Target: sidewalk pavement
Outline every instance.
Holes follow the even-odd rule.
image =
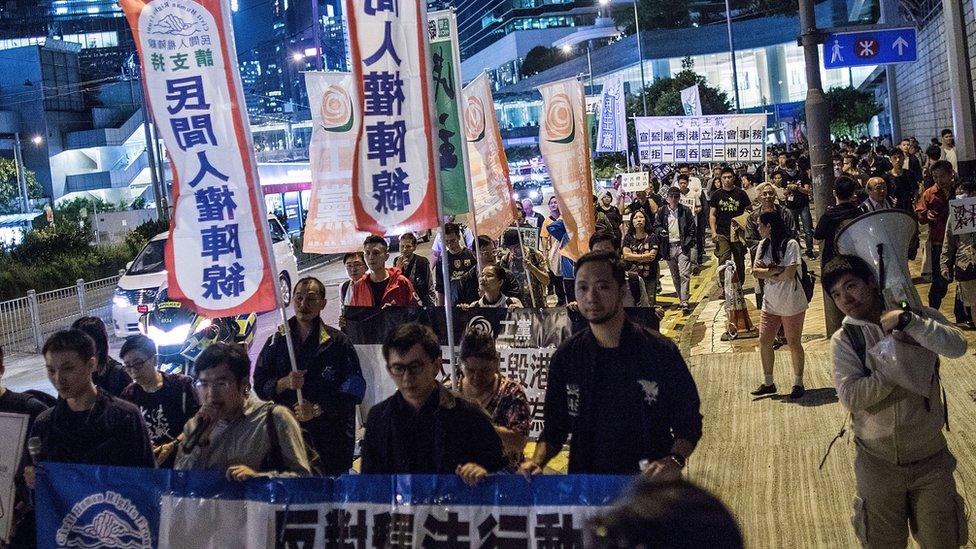
[[[736,515],[749,547],[857,547],[850,520],[854,490],[854,443],[849,427],[834,445],[821,470],[820,461],[849,416],[837,400],[833,382],[828,338],[825,333],[823,294],[818,287],[805,319],[803,345],[806,352],[805,375],[806,396],[793,402],[785,396],[793,382],[788,347],[776,352],[776,378],[781,394],[756,399],[748,393],[762,382],[757,338],[721,342],[727,316],[712,268],[701,273],[694,284],[703,295],[689,319],[666,316],[662,329],[677,341],[699,388],[705,433],[689,463],[686,477],[718,495]],[[958,461],[956,478],[959,491],[971,509],[976,505],[976,446],[971,439],[976,430],[976,359],[971,352],[959,359],[942,361],[941,375],[947,396],[951,430],[945,434]],[[750,275],[745,284],[752,322],[758,326],[759,316],[751,290],[755,283]],[[941,311],[952,321],[954,287],[942,304]],[[927,302],[928,283],[917,285],[923,302]],[[976,331],[963,331],[971,346],[976,342]],[[970,512],[969,530],[976,533],[976,517]],[[911,264],[913,274],[921,272],[921,259]],[[819,274],[819,260],[808,261],[809,267]],[[972,534],[968,547],[976,547]]]

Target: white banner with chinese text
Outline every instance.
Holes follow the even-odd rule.
[[[598,104],[600,110],[598,116],[598,127],[596,147],[596,152],[627,152],[627,133],[625,99],[623,77],[619,75],[615,77],[607,77],[604,82],[600,100]]]
[[[949,200],[950,214],[948,225],[951,229],[953,235],[957,235],[968,234],[976,232],[976,198],[963,198],[959,199]]]
[[[226,316],[273,309],[277,304],[277,284],[272,261],[264,201],[260,188],[236,57],[228,3],[217,0],[121,0],[122,5],[136,41],[150,107],[174,169],[173,197],[174,211],[165,255],[170,296],[209,316]]]
[[[643,117],[635,117],[635,126],[640,164],[680,163],[741,162],[762,162],[765,158],[766,114],[750,114],[730,115]]]
[[[357,229],[375,234],[398,235],[405,232],[426,230],[438,225],[437,166],[434,154],[432,115],[433,106],[430,77],[426,6],[422,0],[396,0],[374,1],[346,0],[353,78],[359,90],[360,103],[356,106],[364,117],[358,136],[352,176],[353,204]]]

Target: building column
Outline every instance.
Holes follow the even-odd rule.
[[[943,0],[943,15],[945,23],[950,101],[959,175],[968,177],[976,174],[976,145],[973,134],[974,122],[974,96],[971,78],[972,68],[969,60],[964,7],[963,0]]]

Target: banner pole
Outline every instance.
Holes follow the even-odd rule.
[[[522,268],[526,275],[526,282],[528,286],[530,299],[533,302],[529,305],[533,307],[535,306],[535,295],[533,285],[533,275],[529,270],[527,266],[531,262],[528,258],[528,251],[524,241],[522,231],[518,229],[519,241],[522,252]]]
[[[458,370],[456,364],[455,346],[453,327],[453,305],[451,293],[448,260],[448,251],[445,240],[446,234],[444,230],[445,222],[445,213],[442,195],[443,190],[440,175],[439,157],[435,153],[433,157],[436,164],[434,172],[437,204],[438,220],[440,224],[442,249],[440,260],[442,272],[444,292],[443,304],[445,312],[448,349],[448,357],[450,366],[451,384],[453,389],[458,390]],[[426,60],[431,58],[430,32],[422,32],[421,53]],[[426,27],[429,20],[425,2],[420,2],[420,19]],[[437,115],[433,96],[427,96],[427,108],[432,115]],[[423,77],[428,79],[429,89],[434,89],[433,74],[428,70]],[[465,235],[461,234],[462,240]]]

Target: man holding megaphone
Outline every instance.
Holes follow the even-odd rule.
[[[953,473],[957,462],[949,450],[941,428],[947,421],[938,374],[939,355],[955,358],[966,353],[966,340],[936,309],[918,306],[916,311],[886,307],[874,270],[863,258],[852,255],[838,255],[825,266],[821,279],[832,300],[845,316],[841,329],[832,335],[831,344],[835,383],[840,402],[851,412],[856,443],[855,475],[857,484],[853,512],[854,531],[864,547],[906,547],[909,531],[921,547],[945,548],[965,545],[967,525],[963,499],[957,494]]]

